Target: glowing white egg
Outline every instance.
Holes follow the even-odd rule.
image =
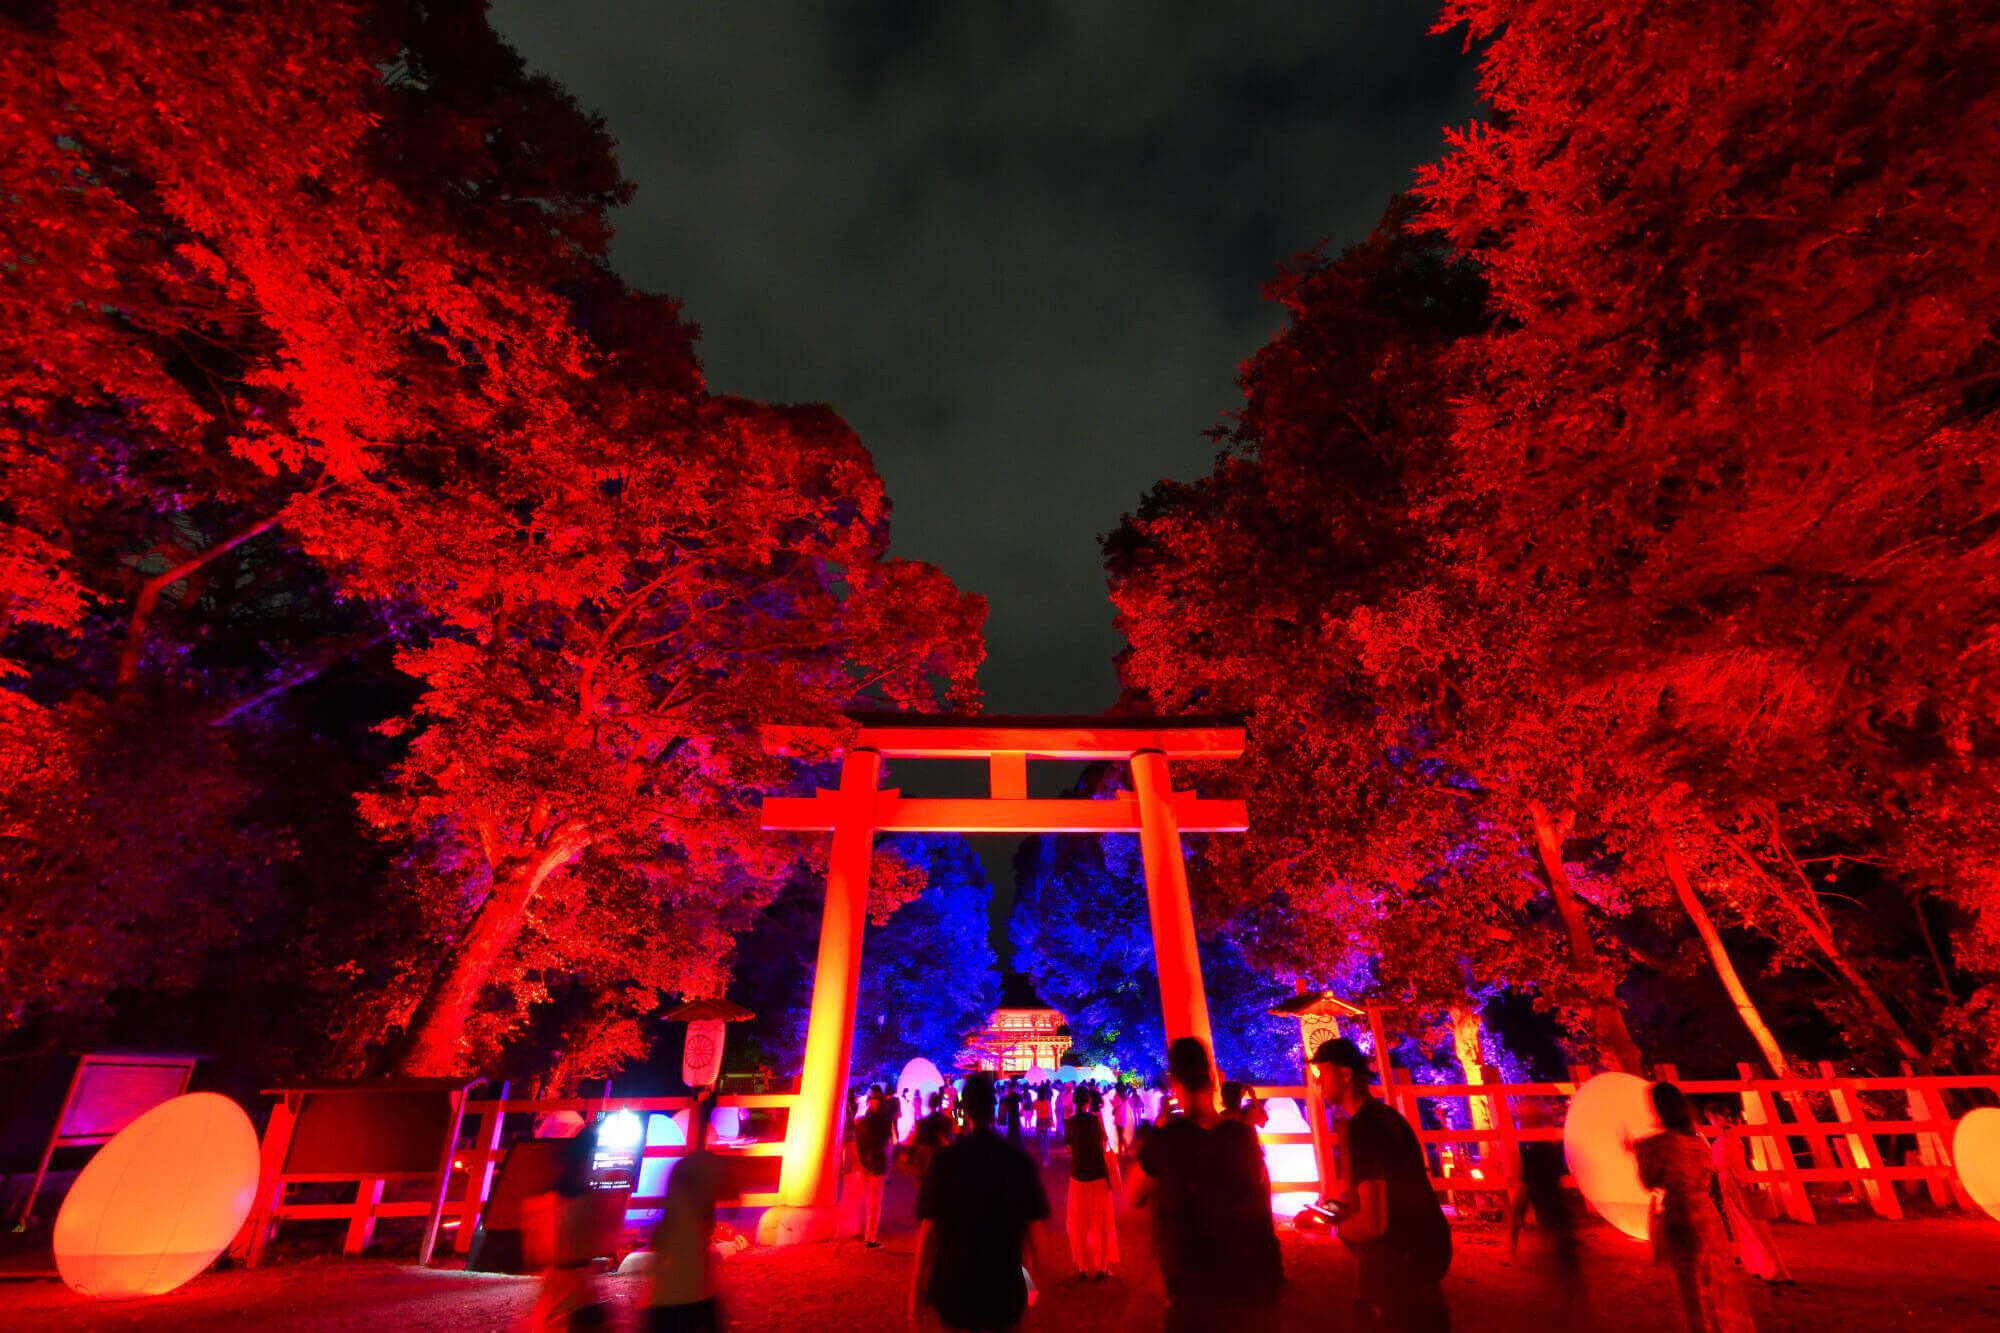
[[[1647,1239],[1651,1192],[1640,1183],[1636,1157],[1630,1145],[1661,1130],[1646,1080],[1627,1073],[1609,1072],[1593,1076],[1571,1096],[1562,1136],[1569,1169],[1587,1203],[1608,1222],[1633,1239]]]
[[[151,1109],[127,1125],[90,1160],[73,1184],[58,1214],[52,1239],[59,1274],[72,1291],[99,1299],[127,1299],[170,1292],[209,1267],[241,1228],[255,1197],[260,1167],[259,1138],[247,1115],[230,1099],[210,1092],[178,1096]]]
[[[1319,1174],[1317,1158],[1312,1143],[1262,1143],[1262,1150],[1268,1174],[1273,1182],[1296,1182],[1317,1181]],[[1287,1097],[1271,1097],[1264,1102],[1268,1120],[1259,1132],[1260,1141],[1271,1134],[1309,1134],[1310,1127],[1297,1102]],[[1298,1205],[1292,1205],[1291,1212],[1296,1213]],[[1305,1201],[1310,1202],[1313,1196],[1308,1194]],[[1278,1204],[1274,1195],[1274,1208]]]
[[[1969,1111],[1959,1122],[1954,1131],[1952,1147],[1953,1160],[1966,1191],[1990,1217],[2000,1221],[2000,1108],[1980,1107]]]
[[[907,1062],[900,1074],[897,1085],[898,1117],[896,1132],[899,1139],[906,1138],[920,1116],[929,1114],[929,1097],[940,1091],[944,1084],[943,1076],[932,1061],[926,1058],[918,1057]],[[913,1091],[918,1095],[914,1100],[907,1095]]]

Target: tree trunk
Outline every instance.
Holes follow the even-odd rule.
[[[1572,821],[1567,815],[1559,824],[1539,801],[1528,803],[1537,845],[1550,882],[1552,896],[1565,929],[1577,973],[1592,999],[1593,1033],[1605,1061],[1618,1071],[1643,1074],[1642,1056],[1628,1030],[1612,984],[1605,974],[1577,902],[1561,856],[1562,844]]]
[[[1483,1028],[1479,1009],[1470,1005],[1454,1005],[1450,1010],[1454,1052],[1462,1070],[1464,1084],[1470,1087],[1484,1082]],[[1490,1132],[1494,1126],[1492,1103],[1484,1096],[1472,1096],[1467,1099],[1472,1129],[1478,1132]],[[1496,1149],[1492,1141],[1480,1141],[1474,1156],[1482,1162]]]
[[[398,1064],[399,1072],[408,1076],[444,1076],[463,1072],[467,1055],[460,1043],[474,1003],[500,957],[519,934],[527,907],[544,881],[576,854],[574,848],[547,851],[497,881],[446,965],[437,972],[413,1014],[404,1053]]]
[[[1957,1000],[1956,994],[1924,910],[1921,891],[1912,889],[1911,902],[1926,946],[1939,978],[1941,987],[1948,1001],[1955,1004]]]
[[[1816,911],[1797,902],[1778,877],[1761,864],[1739,841],[1709,820],[1704,821],[1737,856],[1749,871],[1765,882],[1774,900],[1783,906],[1826,957],[1905,1059],[1910,1059],[1922,1074],[1931,1072],[1930,1063],[1894,1017],[1879,994],[1860,972],[1833,935],[1830,924]],[[1774,818],[1771,829],[1774,841],[1779,837]]]
[[[130,691],[137,683],[139,660],[152,617],[162,594],[173,585],[191,576],[212,561],[278,525],[286,515],[281,513],[267,518],[196,554],[144,582],[136,596],[119,659],[116,682],[121,691]]]
[[[1790,1066],[1773,1033],[1748,993],[1712,920],[1693,890],[1684,865],[1666,823],[1656,809],[1653,818],[1660,841],[1662,858],[1666,874],[1703,941],[1715,970],[1745,1026],[1761,1051],[1774,1077],[1781,1079],[1791,1077]]]

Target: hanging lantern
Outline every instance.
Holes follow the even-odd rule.
[[[686,1035],[681,1078],[690,1087],[714,1086],[719,1075],[727,1026],[723,1021],[710,1019],[691,1022]]]
[[[698,999],[689,1001],[661,1016],[668,1021],[686,1021],[688,1025],[684,1046],[682,1081],[692,1088],[713,1087],[719,1080],[724,1050],[727,1024],[755,1017],[751,1011],[722,999]]]

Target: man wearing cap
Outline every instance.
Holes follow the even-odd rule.
[[[1350,1197],[1342,1201],[1337,1233],[1356,1255],[1360,1301],[1390,1333],[1446,1333],[1451,1324],[1440,1285],[1453,1257],[1450,1231],[1429,1180],[1427,1161],[1417,1136],[1401,1115],[1372,1095],[1368,1059],[1350,1039],[1336,1038],[1323,1042],[1312,1056],[1311,1071],[1326,1100],[1347,1114],[1346,1157]]]

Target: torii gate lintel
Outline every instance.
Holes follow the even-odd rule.
[[[799,1094],[787,1132],[779,1207],[768,1209],[758,1228],[762,1243],[793,1243],[831,1237],[837,1174],[838,1105],[850,1062],[873,838],[876,832],[1083,833],[1133,832],[1139,834],[1167,1038],[1192,1035],[1213,1046],[1179,835],[1244,831],[1248,821],[1243,801],[1206,800],[1171,788],[1170,760],[1223,760],[1240,756],[1245,734],[1238,718],[1001,717],[863,713],[849,716],[858,729],[850,736],[816,728],[765,728],[765,745],[775,753],[844,751],[839,789],[804,798],[770,798],[764,802],[762,826],[771,830],[832,832],[827,887]],[[991,779],[987,798],[905,798],[899,790],[878,788],[884,758],[986,759]],[[1036,799],[1027,796],[1026,765],[1029,759],[1127,761],[1135,790],[1110,800]]]

